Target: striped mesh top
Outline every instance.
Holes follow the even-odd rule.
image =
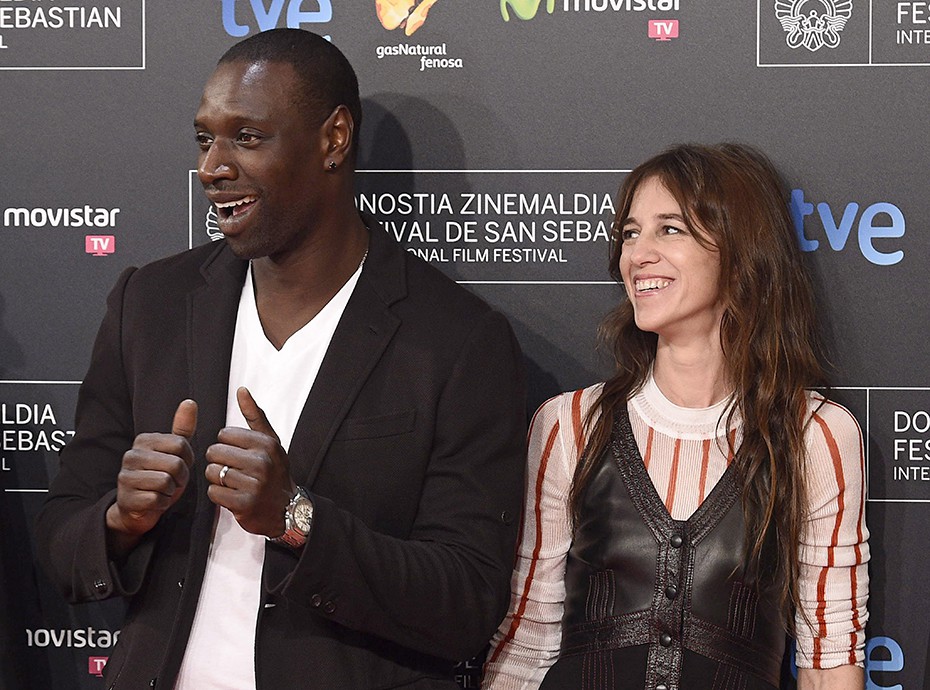
[[[809,392],[810,423],[806,427],[808,518],[799,548],[801,569],[800,594],[804,613],[796,616],[798,667],[829,668],[846,664],[863,665],[868,591],[868,533],[864,518],[864,455],[861,431],[854,417],[841,406]],[[493,638],[482,686],[488,688],[536,688],[557,657],[561,639],[560,624],[565,593],[564,572],[572,534],[569,495],[575,465],[585,443],[583,419],[600,391],[600,385],[554,397],[539,408],[530,429],[526,500],[514,572],[510,610]],[[653,484],[673,519],[686,520],[698,507],[723,474],[732,458],[730,447],[739,445],[739,421],[726,430],[727,400],[705,409],[682,408],[667,400],[652,379],[627,404],[636,442]]]

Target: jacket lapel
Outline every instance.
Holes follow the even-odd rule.
[[[197,428],[192,443],[195,454],[195,474],[205,499],[204,452],[215,441],[218,431],[226,424],[226,409],[228,378],[239,300],[247,263],[236,258],[224,244],[204,264],[201,271],[205,281],[203,285],[191,292],[188,299],[188,363],[190,396],[199,404]]]
[[[188,349],[191,397],[200,405],[197,422],[197,432],[194,437],[199,461],[208,446],[216,440],[216,434],[226,423],[226,396],[229,383],[229,364],[232,357],[233,338],[236,332],[236,316],[239,309],[239,297],[248,264],[236,258],[230,250],[224,246],[207,260],[201,269],[205,284],[191,293],[189,298]]]
[[[206,449],[215,441],[218,432],[225,424],[228,377],[239,299],[247,263],[236,258],[223,241],[200,267],[204,282],[187,294],[187,360],[189,396],[198,403],[197,428],[191,442],[194,453],[194,465],[191,470],[190,484],[180,503],[189,501],[194,510],[190,527],[188,563],[184,581],[192,583],[181,590],[182,601],[169,644],[176,652],[168,655],[179,665],[183,654],[183,649],[193,618],[207,561],[216,509],[207,496],[207,482],[204,475]],[[174,665],[171,675],[178,671]]]
[[[336,329],[297,425],[288,453],[293,477],[298,484],[311,487],[333,437],[400,324],[400,320],[388,307],[407,293],[403,250],[389,239],[384,231],[375,226],[370,232],[369,253],[359,280]]]

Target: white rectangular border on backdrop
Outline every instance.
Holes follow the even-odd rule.
[[[873,14],[873,0],[869,0],[868,6],[869,16],[869,55],[868,62],[846,63],[814,63],[806,64],[784,63],[763,63],[761,59],[761,8],[762,0],[757,0],[756,54],[756,67],[793,68],[845,67],[922,67],[930,66],[930,62],[906,62],[902,63],[884,62],[873,62],[873,24],[872,20]]]
[[[360,169],[355,172],[360,175],[373,174],[451,174],[466,175],[499,174],[529,175],[536,174],[628,174],[632,169],[471,169],[418,169],[410,170],[388,169]],[[599,285],[614,286],[615,282],[611,280],[456,280],[460,284],[485,285]],[[194,247],[194,199],[200,192],[196,177],[197,171],[191,168],[188,172],[188,189],[189,249]]]
[[[109,66],[0,66],[0,71],[118,71],[116,70],[129,71],[133,70],[137,71],[146,70],[146,0],[141,0],[141,20],[140,35],[141,65]]]

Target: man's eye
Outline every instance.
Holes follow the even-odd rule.
[[[201,149],[205,149],[209,147],[212,142],[212,138],[206,134],[198,133],[195,138],[198,145]]]
[[[258,136],[252,133],[246,132],[241,132],[238,136],[238,141],[241,143],[252,143],[258,140],[259,138]]]

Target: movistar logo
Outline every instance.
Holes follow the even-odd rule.
[[[502,16],[505,21],[510,21],[510,14],[509,9],[512,9],[515,15],[522,20],[528,20],[534,18],[537,13],[542,0],[500,0],[500,7]],[[555,7],[555,0],[546,0],[546,9],[549,14],[553,14]]]

